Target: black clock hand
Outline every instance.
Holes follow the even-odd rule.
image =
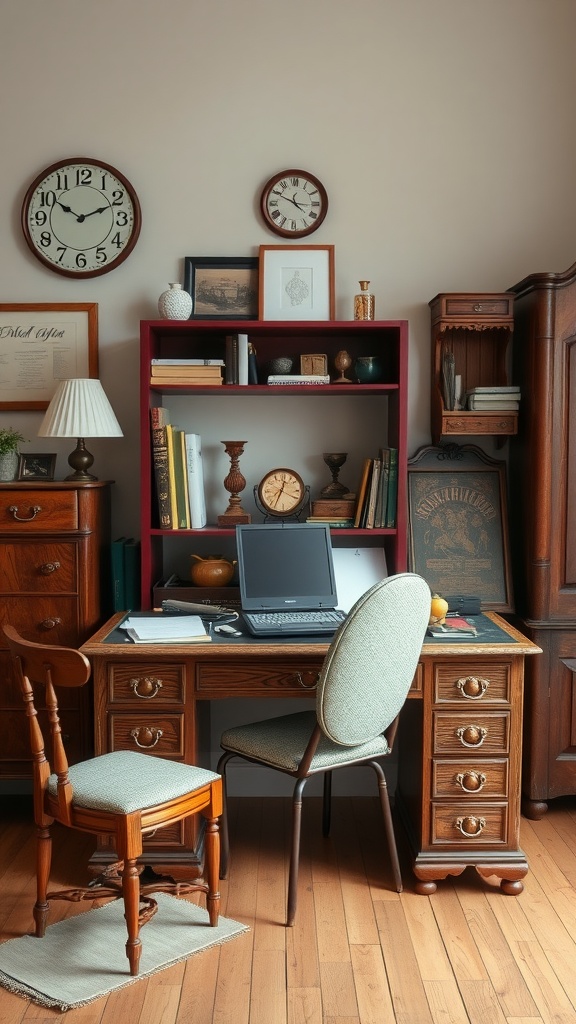
[[[77,220],[84,220],[93,215],[97,213],[103,213],[110,208],[106,206],[104,207],[98,208],[85,215],[81,215]]]
[[[83,215],[79,215],[73,211],[70,207],[65,205],[57,199],[56,202],[60,205],[64,212],[70,213],[78,219],[78,220],[83,219]]]

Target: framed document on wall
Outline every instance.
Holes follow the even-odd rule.
[[[480,597],[482,610],[514,611],[512,591],[506,495],[506,467],[504,462],[492,459],[481,449],[472,445],[451,444],[422,447],[408,463],[409,549],[409,568],[426,579],[432,591],[446,596],[459,595]]]

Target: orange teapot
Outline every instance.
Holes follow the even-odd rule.
[[[227,586],[233,577],[236,560],[229,561],[219,555],[209,555],[204,558],[196,554],[192,554],[191,578],[194,585],[201,587],[220,587]]]

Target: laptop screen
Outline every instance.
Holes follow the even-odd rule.
[[[305,610],[336,607],[337,597],[329,526],[325,524],[275,523],[274,524],[236,525],[236,538],[242,610],[249,611]]]

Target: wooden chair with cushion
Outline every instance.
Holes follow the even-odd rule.
[[[340,767],[370,766],[377,776],[384,823],[396,890],[402,892],[402,881],[385,775],[379,760],[391,754],[400,711],[405,701],[416,670],[430,614],[430,589],[421,577],[411,572],[385,578],[360,598],[336,633],[325,658],[316,690],[316,710],[296,713],[227,729],[221,737],[222,754],[217,769],[225,779],[228,762],[236,757],[274,769],[297,778],[293,793],[291,854],[288,893],[287,926],[293,925],[296,911],[302,799],[305,784],[311,776],[322,773],[324,778],[323,815],[323,835],[329,835],[332,771]],[[226,877],[228,859],[228,832],[225,808],[221,823],[222,839],[221,877]]]
[[[211,926],[218,925],[220,900],[218,885],[220,842],[218,820],[222,810],[222,780],[218,773],[133,751],[116,751],[69,766],[62,739],[56,693],[59,687],[82,687],[90,677],[90,663],[79,650],[27,642],[9,625],[2,627],[11,653],[26,707],[33,760],[34,814],[37,831],[37,898],[34,908],[35,936],[44,937],[49,899],[123,899],[128,936],[126,949],[131,975],[138,975],[141,948],[140,927],[156,913],[157,903],[146,893],[156,890],[171,891],[181,895],[195,891],[204,891]],[[146,886],[139,884],[142,865],[137,863],[143,852],[143,837],[148,833],[200,812],[207,819],[205,842],[206,881],[173,882],[160,879]],[[115,882],[113,869],[84,889],[47,893],[51,861],[51,826],[54,821],[73,829],[112,837],[117,852],[119,875]],[[44,687],[53,758],[50,766],[34,700],[34,689]]]

